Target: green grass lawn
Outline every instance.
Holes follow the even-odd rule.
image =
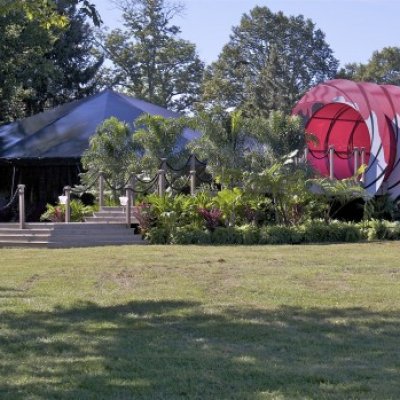
[[[398,399],[400,395],[400,243],[375,243],[366,244],[306,246],[224,247],[133,246],[64,250],[34,250],[0,249],[0,399],[297,399]]]

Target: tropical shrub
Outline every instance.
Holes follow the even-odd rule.
[[[245,226],[238,227],[236,231],[240,232],[242,238],[241,241],[244,245],[255,245],[259,244],[260,240],[260,229],[252,225],[243,225]]]
[[[210,209],[212,210],[208,210],[205,208],[198,208],[198,213],[203,217],[205,226],[208,230],[212,231],[216,228],[221,225],[221,222],[222,212],[220,209],[216,208]]]
[[[221,245],[242,244],[242,236],[240,230],[237,229],[233,227],[217,227],[212,233],[212,244],[219,245]]]
[[[133,214],[136,219],[137,219],[141,233],[144,236],[146,233],[154,223],[155,218],[152,212],[151,205],[148,203],[143,202],[136,204],[133,208]]]
[[[87,216],[90,216],[97,207],[92,206],[88,206],[84,205],[82,201],[74,199],[70,201],[71,217],[71,222],[83,222]],[[42,221],[61,222],[65,222],[65,205],[61,204],[52,205],[47,203],[46,207],[46,211],[41,215],[40,220]]]
[[[198,227],[188,225],[188,226],[181,227],[177,228],[173,235],[172,234],[171,243],[184,245],[185,244],[195,244],[200,245],[209,244],[212,242],[211,233],[210,231],[198,228]]]
[[[145,237],[149,242],[151,244],[169,244],[171,240],[171,236],[169,230],[168,230],[163,227],[152,227],[146,232]]]

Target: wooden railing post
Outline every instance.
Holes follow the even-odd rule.
[[[137,175],[133,174],[131,176],[131,181],[130,185],[131,187],[131,191],[132,207],[135,205],[136,193],[135,194],[136,184],[136,176]]]
[[[102,210],[104,206],[104,174],[101,170],[99,173],[99,209]]]
[[[354,147],[353,151],[354,159],[354,173],[353,175],[358,177],[358,176],[357,172],[360,166],[359,163],[359,151],[358,147]]]
[[[24,184],[20,184],[18,185],[19,203],[19,227],[20,229],[24,229],[25,227],[25,186]]]
[[[365,166],[366,162],[366,151],[365,147],[362,147],[361,150],[361,165]],[[363,168],[363,171],[361,177],[361,182],[364,183],[365,183],[365,168]]]
[[[166,158],[162,158],[161,161],[161,167],[158,172],[158,192],[159,196],[163,196],[165,194],[166,178],[167,165],[166,164]]]
[[[194,154],[191,155],[190,164],[190,192],[191,196],[195,196],[196,188],[196,158]]]
[[[308,162],[308,158],[309,150],[307,146],[304,148],[304,163],[307,163]]]
[[[127,228],[130,228],[131,226],[131,213],[132,203],[131,190],[131,186],[129,185],[128,184],[125,188],[125,195],[127,199],[126,208],[125,206],[126,218],[126,222]]]
[[[64,186],[64,193],[66,197],[65,210],[65,223],[70,223],[71,221],[71,211],[70,202],[71,188],[70,186],[66,186],[65,188]]]
[[[329,149],[329,179],[332,180],[334,179],[334,155],[335,149],[334,151],[334,146],[330,146]]]

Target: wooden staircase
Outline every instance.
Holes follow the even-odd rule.
[[[91,223],[117,224],[126,224],[126,216],[123,207],[104,207],[103,209],[98,211],[94,213],[92,217],[86,217],[84,222]],[[132,207],[131,218],[131,225],[136,226],[138,225],[138,221],[136,219],[133,214],[133,209]]]
[[[61,248],[84,247],[112,245],[121,245],[146,244],[139,234],[135,234],[135,229],[127,228],[125,224],[107,221],[109,222],[60,223],[27,223],[25,229],[19,229],[18,223],[0,223],[0,247],[23,247],[46,248]]]

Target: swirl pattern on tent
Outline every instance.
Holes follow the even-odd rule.
[[[373,83],[359,82],[338,79],[325,82],[318,85],[305,94],[293,110],[293,114],[302,116],[305,124],[306,132],[314,135],[317,140],[308,140],[308,160],[315,169],[325,176],[329,176],[329,148],[334,147],[334,175],[338,180],[355,175],[355,153],[364,148],[366,169],[364,180],[364,186],[371,195],[379,193],[388,193],[394,198],[400,197],[400,87],[389,85],[378,85]]]

